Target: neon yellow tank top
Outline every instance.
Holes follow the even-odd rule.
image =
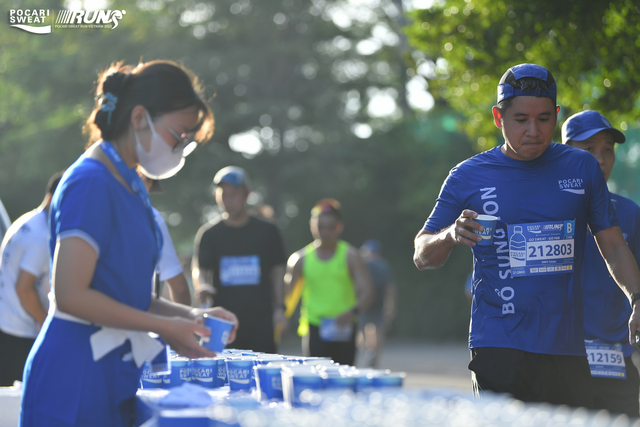
[[[302,337],[308,333],[308,324],[319,326],[322,318],[333,318],[349,310],[358,304],[354,284],[350,274],[347,261],[348,245],[345,241],[339,240],[333,257],[328,260],[320,260],[317,256],[316,248],[313,243],[306,246],[303,264],[304,287],[302,291],[301,312],[298,333]]]

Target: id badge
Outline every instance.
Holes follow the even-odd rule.
[[[259,285],[261,280],[261,274],[260,257],[257,255],[250,255],[248,256],[225,256],[220,258],[220,282],[222,286],[236,286]]]
[[[507,226],[509,239],[509,257],[512,277],[529,276],[536,276],[540,275],[570,273],[574,271],[574,263],[575,243],[574,239],[575,229],[575,220],[569,220],[509,225]]]
[[[587,355],[592,377],[615,378],[622,379],[626,379],[626,370],[623,351],[620,343],[611,344],[596,340],[585,340],[585,344]]]
[[[354,325],[351,322],[343,326],[338,326],[335,321],[335,319],[323,318],[320,325],[319,332],[320,337],[323,341],[338,342],[347,342],[352,339],[353,329]]]

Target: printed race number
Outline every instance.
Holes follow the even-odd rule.
[[[588,353],[588,358],[590,363],[597,364],[604,364],[609,365],[624,366],[624,360],[622,355],[615,352],[606,351],[600,352],[593,351]]]
[[[546,242],[527,242],[527,259],[531,260],[536,259],[540,260],[564,258],[568,258],[573,257],[573,240],[562,240],[564,241]]]

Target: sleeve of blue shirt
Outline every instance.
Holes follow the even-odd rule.
[[[461,204],[456,195],[460,194],[457,188],[457,168],[453,168],[449,174],[442,187],[433,209],[423,228],[431,233],[437,233],[443,229],[453,224],[463,211],[465,207]]]
[[[98,255],[107,246],[111,230],[110,214],[112,207],[110,202],[108,185],[105,178],[99,174],[67,179],[54,205],[53,229],[58,239],[69,237],[80,237],[92,246]]]

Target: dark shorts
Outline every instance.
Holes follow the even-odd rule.
[[[330,357],[335,362],[340,364],[355,365],[355,355],[356,351],[355,338],[356,329],[354,326],[352,336],[350,340],[345,342],[324,341],[320,338],[319,331],[319,327],[313,325],[309,325],[309,334],[303,338],[303,354],[313,357]]]
[[[474,391],[479,397],[481,393],[488,391],[499,393],[507,393],[520,400],[527,402],[547,402],[553,404],[562,404],[574,407],[593,408],[593,390],[591,374],[586,356],[572,356],[531,353],[515,349],[488,347],[472,348],[469,368],[473,373],[472,378]]]
[[[637,418],[639,414],[640,377],[631,357],[625,357],[626,373],[626,379],[594,377],[592,377],[594,393],[594,408],[599,409],[605,409],[612,413],[616,413],[627,414],[628,416]]]
[[[0,331],[0,386],[12,386],[15,381],[22,381],[23,377],[24,366],[35,339],[25,338],[14,336]]]

